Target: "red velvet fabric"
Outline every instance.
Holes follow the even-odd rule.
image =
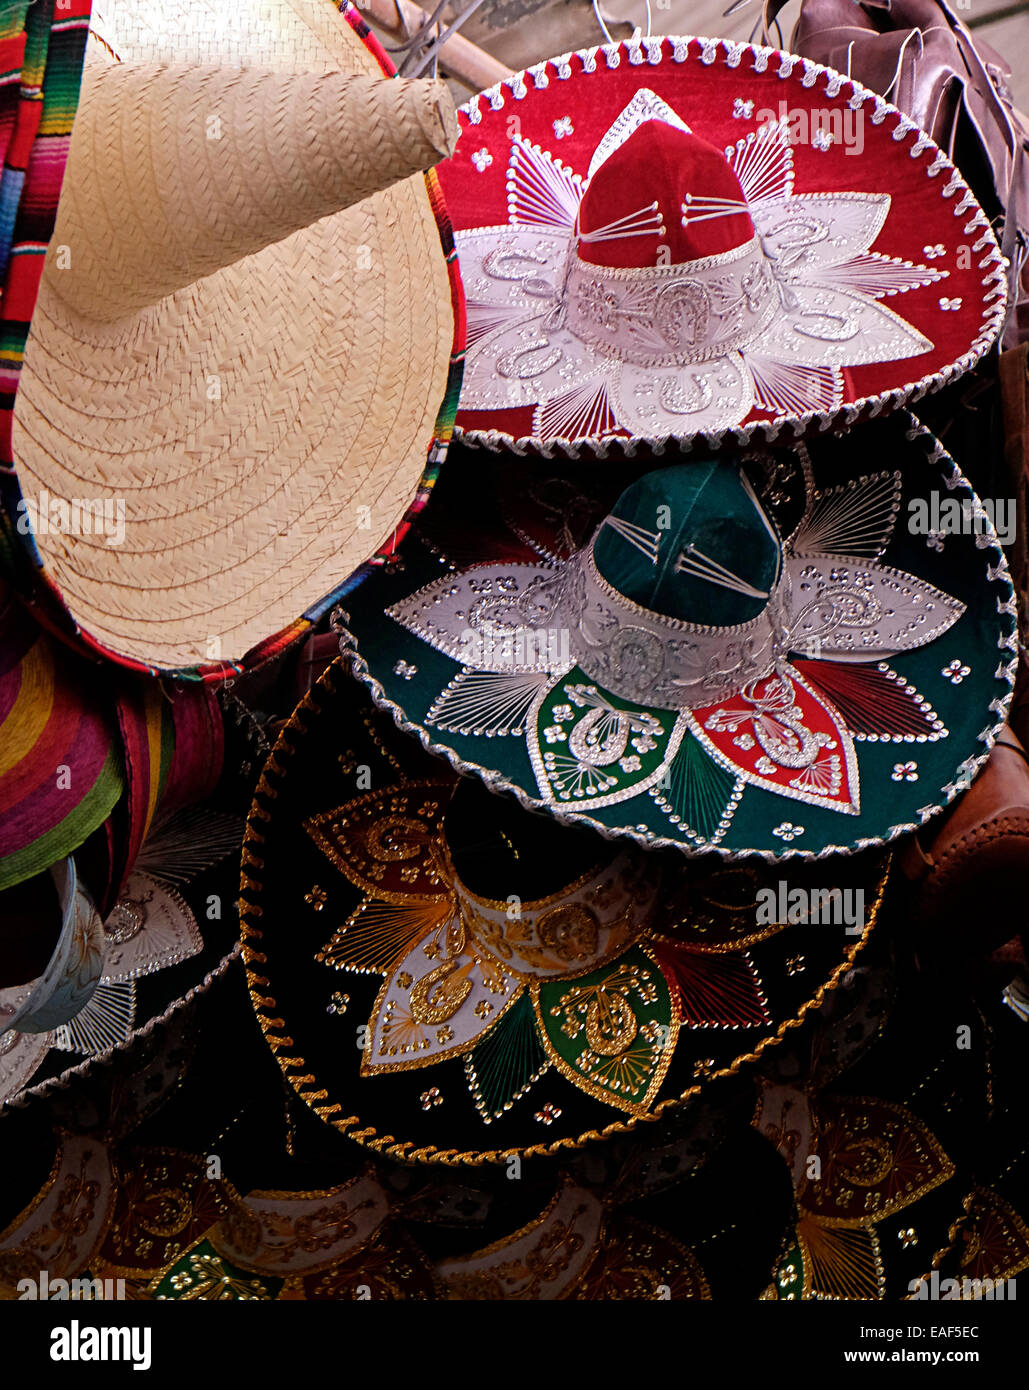
[[[750,240],[754,235],[753,223],[746,210],[702,220],[683,219],[683,203],[687,194],[743,202],[742,190],[722,151],[699,137],[662,122],[652,120],[645,123],[600,166],[589,185],[580,208],[580,231],[588,234],[657,203],[665,229],[663,236],[637,236],[580,244],[580,259],[599,266],[636,267],[676,264],[726,252]]]

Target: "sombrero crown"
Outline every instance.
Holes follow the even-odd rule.
[[[105,6],[104,37],[87,63],[53,240],[48,253],[16,404],[13,445],[24,509],[18,529],[33,532],[36,559],[88,640],[122,660],[168,670],[233,664],[292,636],[400,524],[424,474],[447,384],[454,328],[450,271],[422,173],[452,147],[456,131],[449,94],[441,82],[387,80],[374,53],[327,0],[285,0],[218,8],[193,0],[185,13],[163,16],[122,3]],[[116,544],[100,525],[68,526],[76,501],[121,507],[123,527]]]

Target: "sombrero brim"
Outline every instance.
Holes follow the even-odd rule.
[[[794,479],[813,467],[812,505],[834,487],[851,485],[880,460],[896,473],[896,511],[878,564],[924,584],[923,595],[957,615],[934,640],[879,661],[832,661],[792,655],[795,697],[839,752],[834,788],[781,778],[769,783],[744,753],[762,751],[742,733],[723,738],[718,710],[650,709],[606,692],[573,666],[551,632],[533,666],[485,678],[444,633],[446,581],[511,584],[555,570],[545,559],[513,566],[486,535],[477,567],[456,565],[412,536],[401,569],[379,576],[349,599],[341,642],[356,653],[355,670],[399,724],[462,771],[475,772],[493,789],[513,792],[525,805],[651,845],[771,859],[820,856],[869,848],[918,828],[962,792],[985,761],[1010,703],[1016,660],[1016,620],[1010,576],[991,521],[943,447],[908,415],[871,423],[842,436],[779,454],[793,460]],[[597,700],[641,722],[640,751],[596,775],[573,759],[569,730]],[[970,519],[964,531],[943,536],[930,533],[933,494]],[[928,519],[921,531],[907,529],[916,512]]]
[[[454,226],[468,297],[469,346],[457,425],[460,435],[487,446],[575,456],[580,449],[631,453],[638,444],[700,437],[707,445],[794,436],[835,423],[848,424],[923,396],[969,368],[988,350],[1003,323],[1006,303],[1005,268],[988,220],[948,157],[896,107],[858,83],[811,61],[753,44],[685,37],[638,39],[573,53],[537,64],[473,98],[460,112],[462,133],[454,155],[439,171]],[[818,202],[840,194],[853,208],[827,234],[854,233],[857,203],[888,194],[888,212],[864,236],[828,252],[825,240],[796,283],[830,314],[858,313],[864,325],[849,357],[842,342],[820,344],[822,356],[784,347],[787,313],[777,314],[772,335],[719,358],[667,369],[628,369],[605,350],[585,348],[556,317],[540,283],[558,283],[575,209],[599,142],[642,88],[652,92],[695,132],[742,167],[747,148],[763,151],[744,190],[760,236],[807,220]],[[517,264],[494,278],[483,260],[490,245],[533,260],[533,286],[520,294]],[[688,401],[667,411],[656,409],[655,382]],[[782,135],[763,139],[774,122]]]
[[[133,668],[218,679],[267,659],[309,629],[331,603],[389,555],[426,498],[446,449],[455,410],[464,326],[451,234],[438,185],[430,172],[404,180],[112,325],[79,322],[44,278],[35,307],[15,411],[13,448],[18,472],[8,510],[25,500],[34,533],[23,537],[48,591],[53,621],[84,644]],[[354,10],[338,15],[316,5],[317,35],[286,5],[288,36],[229,26],[224,62],[383,76],[394,70]],[[196,36],[178,35],[175,23],[147,24],[128,6],[122,34],[116,9],[109,37],[125,61],[181,61]],[[108,507],[114,521],[65,523],[53,499]],[[111,525],[125,526],[118,544],[108,534]]]
[[[555,1154],[656,1119],[773,1048],[836,986],[873,930],[884,888],[885,860],[879,855],[805,873],[804,885],[860,888],[865,911],[853,926],[778,918],[772,926],[756,926],[755,897],[747,896],[740,925],[730,931],[715,901],[738,892],[722,876],[740,875],[748,894],[757,894],[763,877],[710,860],[695,872],[678,855],[668,855],[660,919],[604,963],[566,975],[527,977],[491,1004],[474,993],[438,1027],[410,1023],[412,1042],[395,1062],[379,1041],[391,1017],[406,1019],[413,976],[428,970],[441,909],[418,897],[418,870],[410,862],[374,861],[374,848],[392,825],[429,829],[442,814],[456,783],[448,768],[395,731],[338,661],[303,700],[281,733],[258,786],[246,837],[241,892],[244,952],[256,1016],[285,1076],[313,1111],[346,1135],[394,1158],[456,1164]],[[629,1007],[641,1010],[627,1072],[592,1065],[559,1027],[562,991],[603,989],[604,979],[635,974],[653,983]]]

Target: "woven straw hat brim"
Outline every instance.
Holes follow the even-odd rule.
[[[125,542],[112,546],[109,535],[36,532],[45,571],[81,630],[115,656],[167,671],[244,658],[333,593],[397,526],[418,490],[447,386],[454,330],[448,267],[425,179],[419,173],[110,324],[70,312],[45,276],[33,321],[16,409],[14,448],[23,494],[124,502]],[[234,22],[209,5],[193,5],[161,34],[133,6],[104,5],[100,28],[107,42],[124,61],[192,59],[382,77],[378,61],[328,0],[300,4],[233,6]],[[190,198],[188,169],[183,176],[182,200]]]

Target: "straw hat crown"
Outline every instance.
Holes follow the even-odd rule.
[[[91,71],[84,86],[46,272],[67,307],[87,318],[107,322],[149,306],[198,279],[258,251],[429,166],[451,153],[458,134],[450,95],[440,81],[383,80],[339,73],[297,75],[267,70],[114,64]]]

